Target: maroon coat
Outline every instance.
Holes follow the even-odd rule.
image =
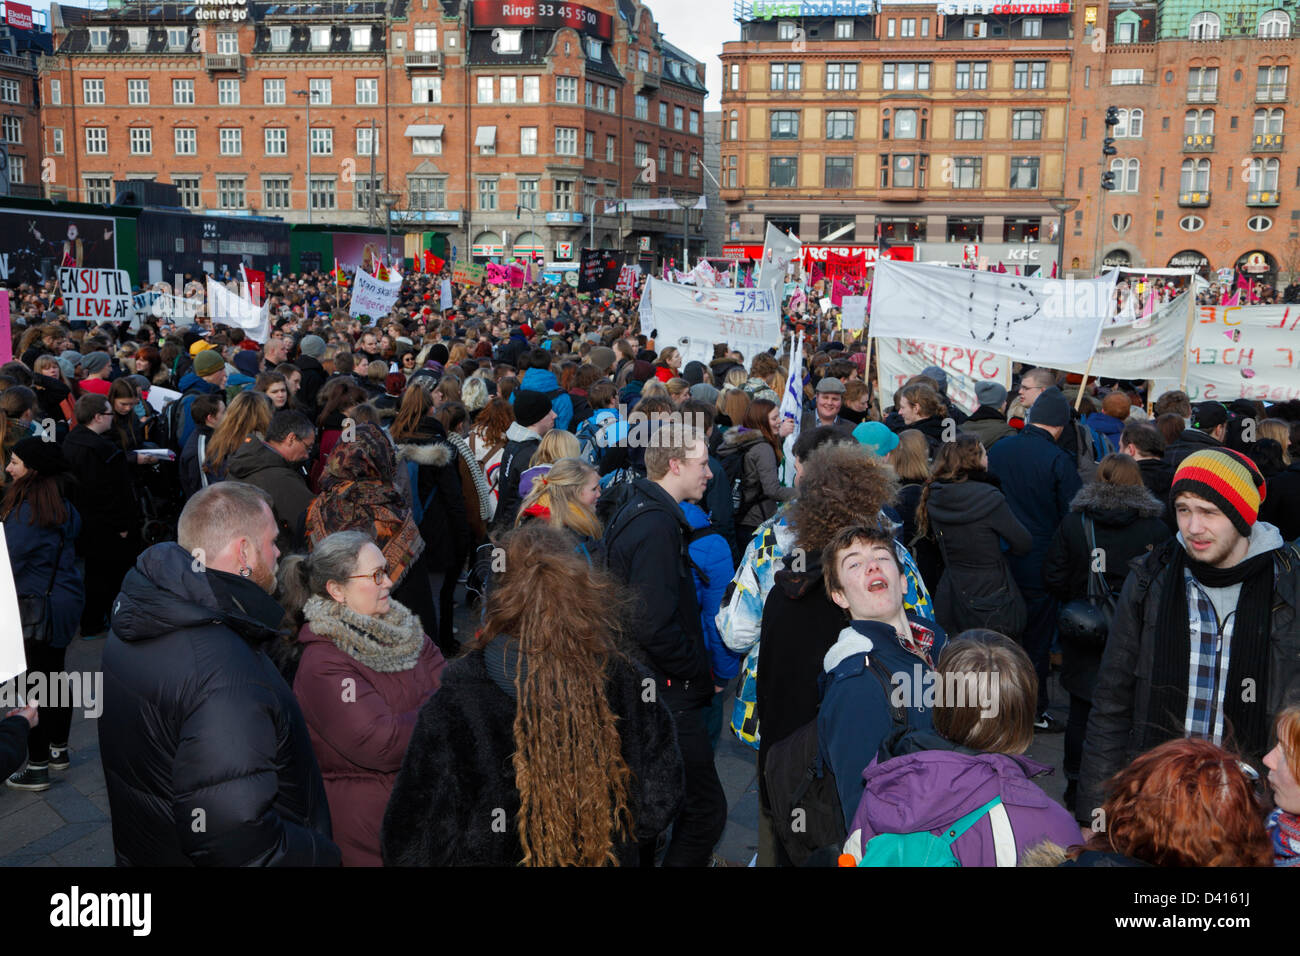
[[[419,659],[412,670],[392,673],[376,672],[338,648],[331,640],[315,633],[309,625],[302,626],[297,640],[304,646],[293,688],[305,717],[325,785],[335,840],[341,849],[343,866],[381,866],[380,829],[389,798],[422,705],[439,687],[445,659],[426,635]],[[354,685],[343,684],[346,679],[355,681]]]

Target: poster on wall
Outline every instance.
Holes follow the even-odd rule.
[[[43,212],[8,209],[0,211],[0,280],[12,285],[39,284],[57,279],[59,269],[64,267],[113,269],[117,267],[114,218],[105,216],[51,214]]]

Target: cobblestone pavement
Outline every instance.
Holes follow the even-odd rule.
[[[70,732],[71,766],[67,771],[51,771],[53,786],[47,791],[35,793],[16,791],[0,785],[0,866],[112,866],[113,856],[109,810],[94,721],[76,711]],[[728,822],[716,855],[733,866],[747,866],[757,851],[758,792],[755,767],[756,751],[739,742],[729,731],[730,697],[726,698],[723,727],[716,753],[716,766],[728,799]],[[1059,768],[1063,753],[1063,734],[1037,736],[1028,756],[1057,768],[1057,773],[1039,780],[1049,795],[1060,802],[1065,784]],[[105,640],[87,641],[76,639],[67,651],[68,670],[98,671]],[[1053,709],[1064,722],[1064,694],[1053,680]],[[467,613],[458,604],[456,621],[463,637],[473,626]]]

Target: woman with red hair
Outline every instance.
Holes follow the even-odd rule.
[[[1296,782],[1300,774],[1300,705],[1293,705],[1279,712],[1275,726],[1277,744],[1263,759],[1269,770],[1268,783],[1273,792],[1276,808],[1268,818],[1266,825],[1272,844],[1274,866],[1300,866],[1300,783]]]

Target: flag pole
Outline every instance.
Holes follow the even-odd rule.
[[[1082,401],[1095,356],[1095,349],[1092,355],[1091,355],[1085,368],[1076,398],[1074,408],[1076,412],[1080,409]]]
[[[1182,351],[1182,357],[1180,383],[1180,390],[1186,394],[1189,362],[1189,352],[1196,312],[1195,280],[1194,276],[1188,290],[1188,313],[1186,322],[1184,343]]]

